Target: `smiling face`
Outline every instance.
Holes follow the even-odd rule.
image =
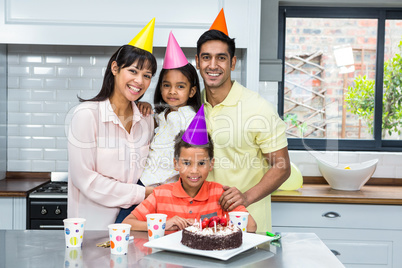
[[[116,62],[114,61],[111,66],[112,72],[114,76],[115,81],[114,90],[113,94],[125,98],[129,101],[136,101],[145,93],[149,86],[151,82],[152,74],[152,70],[146,68],[140,69],[137,66],[137,62],[135,62],[130,66],[123,68],[119,69]]]
[[[216,89],[222,87],[231,89],[231,71],[235,70],[236,59],[236,55],[230,60],[230,55],[228,50],[228,46],[226,43],[219,40],[211,40],[206,42],[201,46],[199,55],[196,55],[196,64],[204,81],[204,84],[207,89]]]
[[[213,167],[213,159],[211,160],[209,155],[207,149],[201,148],[192,148],[194,147],[186,148],[182,147],[180,152],[180,156],[178,160],[174,159],[175,168],[179,173],[182,180],[182,184],[184,189],[190,197],[195,197],[209,173]]]
[[[160,90],[163,100],[169,105],[171,110],[176,110],[180,107],[187,105],[188,99],[194,96],[196,92],[196,88],[191,86],[191,85],[187,78],[183,73],[178,70],[169,70],[165,73],[162,81]]]

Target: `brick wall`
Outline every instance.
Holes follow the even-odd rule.
[[[354,77],[360,75],[366,75],[369,79],[374,79],[375,75],[376,52],[377,36],[377,20],[373,19],[314,19],[288,18],[286,26],[286,56],[311,54],[317,51],[322,51],[321,64],[326,70],[319,75],[324,81],[320,83],[320,87],[326,89],[326,102],[328,106],[326,110],[327,126],[327,138],[340,138],[342,110],[342,100],[344,81],[346,86],[353,86]],[[355,68],[355,72],[344,75],[339,73],[339,68],[336,64],[334,53],[334,46],[350,45],[353,49]],[[387,21],[386,27],[387,31],[386,36],[386,60],[390,58],[395,52],[398,44],[402,37],[402,20],[397,21]],[[357,116],[347,112],[346,127],[346,138],[358,138],[358,130],[359,120]],[[371,139],[372,135],[368,131],[367,127],[363,121],[361,121],[362,126],[360,139]],[[299,111],[298,117],[303,119],[309,117],[310,113]],[[295,72],[300,76],[300,81],[305,78],[302,73]],[[309,86],[305,80],[302,84]],[[315,82],[310,80],[309,83]],[[320,122],[318,118],[316,122]]]

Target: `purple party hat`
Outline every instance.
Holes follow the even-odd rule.
[[[182,50],[179,45],[172,32],[170,32],[167,46],[163,65],[162,69],[173,69],[178,68],[184,66],[188,64],[188,61]]]
[[[196,145],[203,145],[208,144],[209,140],[208,139],[208,135],[204,111],[204,104],[202,104],[200,108],[188,127],[186,131],[184,133],[181,139],[189,144]]]

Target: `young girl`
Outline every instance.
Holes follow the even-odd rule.
[[[146,163],[145,168],[140,180],[144,186],[156,186],[168,183],[178,181],[178,173],[174,168],[173,160],[174,148],[174,138],[181,130],[185,130],[195,115],[201,105],[201,98],[198,74],[196,70],[187,60],[172,33],[170,33],[163,68],[160,73],[154,96],[154,104],[156,113],[155,118],[156,123],[155,134],[150,146],[150,152]],[[116,220],[118,224],[136,207],[134,206],[128,209],[122,209]]]
[[[121,46],[111,57],[106,69],[102,87],[98,95],[91,99],[87,100],[80,99],[81,103],[75,110],[71,120],[68,136],[69,172],[68,181],[68,217],[75,218],[86,218],[86,229],[99,230],[107,230],[107,226],[115,221],[121,207],[129,207],[142,201],[152,192],[153,187],[138,186],[137,183],[144,169],[136,163],[142,159],[145,163],[148,155],[150,141],[153,135],[154,124],[152,116],[143,117],[137,107],[135,102],[143,96],[150,84],[157,67],[156,59],[152,54],[152,39],[155,20],[154,19],[143,29],[149,29],[145,33],[151,32],[152,36],[148,35],[144,38],[141,31],[128,45]],[[144,39],[148,41],[142,44]],[[136,42],[138,38],[141,42]]]
[[[195,68],[189,62],[185,66],[174,69],[162,69],[160,75],[155,93],[154,100],[155,110],[157,114],[155,118],[157,124],[154,137],[150,147],[150,151],[146,166],[140,180],[146,186],[157,186],[163,184],[177,181],[178,172],[174,168],[173,162],[174,144],[174,138],[181,130],[185,130],[195,115],[201,105],[201,101],[198,76]]]

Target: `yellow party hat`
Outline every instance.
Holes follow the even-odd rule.
[[[151,53],[152,53],[153,49],[153,39],[155,22],[155,18],[154,18],[134,37],[128,44],[147,51]]]

